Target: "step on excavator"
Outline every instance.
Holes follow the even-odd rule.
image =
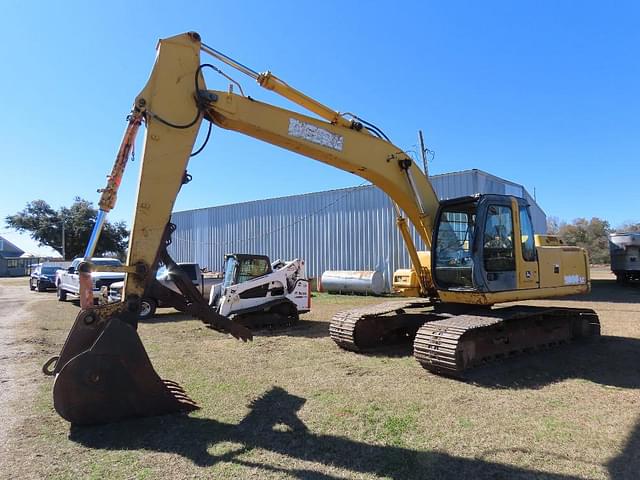
[[[171,268],[176,264],[167,252],[175,226],[169,220],[179,189],[191,179],[186,170],[189,158],[202,151],[210,136],[212,125],[251,136],[362,177],[387,193],[396,209],[398,226],[410,255],[412,268],[395,272],[393,284],[408,298],[339,313],[330,322],[330,336],[341,348],[365,352],[389,341],[414,338],[415,359],[430,372],[460,376],[466,369],[491,359],[599,333],[599,319],[593,310],[526,306],[495,307],[502,303],[584,293],[590,289],[587,253],[581,248],[565,246],[556,237],[535,235],[527,204],[522,198],[502,195],[479,195],[439,202],[430,181],[406,152],[394,145],[380,128],[353,114],[339,113],[288,85],[270,72],[258,73],[203,43],[198,33],[191,32],[160,40],[149,81],[135,99],[116,160],[101,195],[97,220],[84,257],[92,258],[107,213],[114,207],[118,189],[140,125],[146,126],[136,202],[126,264],[120,267],[93,266],[90,262],[80,263],[80,282],[89,293],[81,298],[81,309],[59,355],[43,365],[43,372],[54,376],[53,401],[57,413],[74,424],[106,423],[132,417],[193,410],[199,407],[176,382],[161,379],[152,366],[136,330],[140,301],[149,291],[162,296],[163,303],[196,316],[211,327],[246,341],[252,338],[250,330],[215,311],[186,278],[174,278],[181,295],[154,282],[159,263]],[[258,84],[309,111],[313,117],[264,103],[245,95],[240,83],[216,65],[201,62],[201,52],[256,80]],[[127,273],[121,302],[94,307],[90,294],[90,272],[96,269]],[[212,70],[232,82],[227,90],[207,90],[203,73]],[[210,122],[203,145],[193,149],[203,120]],[[410,225],[424,246],[420,252],[414,243]]]

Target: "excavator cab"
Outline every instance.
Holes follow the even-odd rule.
[[[564,289],[567,294],[589,291],[589,278],[588,259],[585,251],[576,247],[563,246],[555,237],[535,234],[527,201],[521,198],[494,194],[486,194],[443,201],[437,215],[431,259],[434,282],[440,297],[449,302],[489,305],[501,302],[544,297],[551,294],[550,289],[555,289],[554,295],[560,294],[560,289]]]
[[[438,289],[453,292],[479,292],[486,293],[516,290],[520,287],[518,265],[529,268],[524,276],[530,289],[539,287],[537,263],[533,226],[527,204],[524,199],[503,195],[487,194],[455,199],[442,202],[438,215],[434,237],[434,249],[432,257],[432,265],[435,283]]]

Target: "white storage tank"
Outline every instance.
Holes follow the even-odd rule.
[[[382,295],[385,291],[385,283],[383,273],[379,271],[325,271],[321,277],[321,289],[323,292],[336,293],[353,293],[369,295]]]

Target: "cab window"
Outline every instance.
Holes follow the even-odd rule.
[[[259,258],[250,259],[242,261],[238,275],[238,284],[266,274],[269,268],[269,263],[265,259]]]
[[[521,231],[522,254],[525,261],[536,261],[536,254],[534,234],[533,226],[531,220],[527,207],[520,207],[519,211]]]
[[[511,208],[507,206],[493,205],[489,206],[485,225],[483,242],[484,252],[484,264],[486,272],[515,271],[515,264],[513,240],[513,226]]]

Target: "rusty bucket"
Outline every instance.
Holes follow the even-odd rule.
[[[161,379],[155,371],[135,329],[126,312],[114,305],[81,310],[59,356],[45,365],[45,373],[56,376],[53,388],[54,407],[61,416],[73,424],[83,425],[108,423],[132,417],[149,416],[180,412],[188,412],[199,408],[176,382]],[[56,366],[51,370],[47,370],[54,361]]]

